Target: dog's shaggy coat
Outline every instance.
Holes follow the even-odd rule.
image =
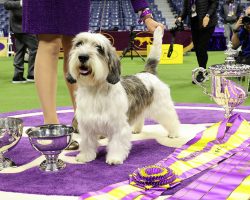
[[[131,144],[130,140],[132,131],[137,132],[141,132],[144,122],[145,117],[153,119],[160,123],[167,131],[169,137],[178,137],[179,129],[180,124],[170,94],[170,88],[156,77],[156,68],[161,56],[161,47],[163,34],[162,30],[159,26],[155,31],[153,44],[146,63],[144,72],[129,76],[120,77],[120,62],[114,48],[106,37],[101,34],[91,33],[80,33],[74,38],[69,63],[71,76],[77,81],[78,88],[76,94],[76,117],[78,121],[78,126],[81,137],[80,148],[80,153],[77,155],[76,160],[83,163],[95,160],[97,151],[99,134],[107,137],[109,141],[107,148],[107,153],[106,162],[110,164],[122,164],[127,157],[131,148]]]

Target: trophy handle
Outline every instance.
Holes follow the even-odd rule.
[[[207,95],[211,97],[213,96],[208,92],[206,87],[204,86],[202,82],[198,82],[196,79],[197,74],[200,72],[202,72],[202,73],[205,78],[209,76],[209,72],[205,69],[201,67],[197,67],[199,68],[194,68],[196,69],[192,70],[192,79],[195,84],[203,88],[203,92]]]

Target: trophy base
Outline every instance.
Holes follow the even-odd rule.
[[[43,171],[50,172],[57,172],[65,168],[66,166],[66,165],[62,160],[58,159],[58,160],[53,161],[55,162],[49,162],[46,160],[43,161],[40,165],[39,169]]]
[[[1,161],[0,164],[0,171],[1,171],[6,168],[13,167],[17,167],[17,166],[13,161],[8,158],[3,157],[2,163]]]

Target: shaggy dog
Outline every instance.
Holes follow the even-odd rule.
[[[81,139],[80,146],[80,153],[77,155],[76,160],[83,163],[91,161],[96,158],[99,136],[102,135],[108,138],[109,142],[107,146],[106,164],[122,164],[127,157],[131,148],[131,141],[132,126],[134,132],[141,132],[144,122],[145,116],[153,119],[160,123],[168,132],[168,137],[178,137],[180,123],[171,98],[169,87],[157,78],[156,74],[156,67],[160,59],[163,30],[159,27],[155,30],[153,44],[145,66],[145,71],[135,75],[120,77],[120,62],[115,50],[108,39],[101,34],[95,33],[80,33],[74,39],[69,61],[69,72],[73,78],[77,81],[76,103],[77,107],[75,115],[78,121],[78,126]]]

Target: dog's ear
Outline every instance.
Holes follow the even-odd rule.
[[[66,80],[71,84],[77,83],[76,82],[76,81],[69,72],[68,74],[67,72],[66,76]]]
[[[108,60],[109,67],[108,65],[109,69],[109,73],[106,80],[107,80],[107,82],[111,84],[115,84],[120,81],[120,76],[121,72],[120,65],[120,61],[116,53],[114,48],[113,48],[108,52],[108,56],[109,62]]]

